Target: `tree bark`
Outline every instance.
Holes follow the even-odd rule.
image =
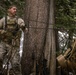
[[[24,17],[26,25],[28,29],[27,34],[25,30],[24,39],[24,44],[22,58],[21,60],[22,72],[23,75],[30,75],[30,73],[32,73],[33,68],[35,68],[34,71],[36,70],[36,64],[40,64],[43,59],[44,45],[45,45],[46,31],[47,31],[46,28],[48,24],[48,10],[49,6],[48,3],[49,5],[49,0],[26,0],[25,11],[25,17],[24,15],[25,19]]]
[[[22,58],[21,60],[22,72],[23,75],[30,75],[30,73],[35,72],[38,73],[35,71],[39,70],[38,71],[40,75],[43,71],[42,69],[43,69],[42,67],[44,62],[43,62],[45,58],[48,62],[48,67],[50,70],[50,75],[55,75],[56,72],[55,71],[56,65],[55,58],[56,60],[55,56],[56,58],[55,49],[55,37],[53,28],[54,22],[54,5],[53,0],[50,0],[50,3],[49,0],[26,0],[25,11],[25,15],[24,17],[26,25],[28,29],[27,33],[25,30],[24,39],[24,44]],[[39,69],[37,69],[37,67],[39,64]],[[33,74],[36,75],[35,73]]]
[[[55,23],[54,19],[55,21],[54,16],[54,0],[50,0],[49,4],[50,2],[49,6],[50,4],[49,9],[49,26],[47,26],[51,29],[48,29],[47,37],[45,49],[45,58],[48,59],[47,66],[48,67],[50,68],[50,75],[56,75],[56,49],[55,36],[55,32],[53,28],[54,28],[54,21]]]

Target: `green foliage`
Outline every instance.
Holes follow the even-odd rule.
[[[4,16],[6,13],[7,8],[12,4],[17,6],[18,10],[18,15],[22,17],[22,15],[24,11],[22,10],[24,10],[23,6],[24,8],[25,2],[24,0],[0,0],[0,17]]]
[[[56,4],[55,2],[56,8],[55,13],[56,13],[55,17],[56,21],[56,26],[59,27],[63,27],[67,29],[76,28],[76,19],[75,21],[76,13],[76,0],[56,0]]]
[[[67,49],[71,44],[71,42],[74,36],[76,39],[76,0],[56,0],[55,5],[55,19],[56,25],[55,26],[61,29],[58,30],[65,34],[66,33],[67,33],[64,38],[64,36],[62,36],[63,34],[58,37],[60,38],[59,41],[60,41],[59,45],[61,49],[59,49],[63,51],[61,52],[64,52],[66,47]],[[65,41],[66,39],[66,43]],[[62,29],[63,29],[63,30],[62,31]],[[67,35],[68,34],[68,37]],[[61,40],[62,40],[62,41],[61,42]],[[61,47],[61,45],[62,45],[62,46]]]

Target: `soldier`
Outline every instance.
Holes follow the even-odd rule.
[[[25,27],[25,23],[24,23],[23,19],[19,18],[16,16],[17,8],[15,5],[11,5],[8,9],[7,12],[8,10],[7,16],[3,17],[0,21],[0,70],[2,73],[3,63],[3,62],[6,56],[7,55],[9,59],[8,62],[10,61],[12,66],[12,69],[15,75],[21,75],[21,73],[20,70],[21,72],[20,67],[20,62],[19,58],[20,60],[19,52],[20,34],[21,34],[20,30],[21,28],[24,32]]]

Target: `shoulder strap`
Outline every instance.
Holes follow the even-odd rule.
[[[5,31],[7,27],[7,14],[5,17],[5,22],[3,28]]]
[[[18,21],[19,17],[17,15],[16,20],[18,30],[19,28]]]

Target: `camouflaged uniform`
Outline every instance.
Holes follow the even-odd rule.
[[[16,75],[21,75],[20,70],[20,59],[19,52],[20,38],[20,33],[21,35],[20,29],[22,29],[22,31],[25,27],[25,25],[23,19],[17,17],[13,17],[7,16],[7,21],[5,17],[3,17],[0,21],[0,71],[2,68],[3,61],[6,57],[6,55],[7,55],[11,63],[13,71]],[[7,23],[5,23],[6,20]]]

